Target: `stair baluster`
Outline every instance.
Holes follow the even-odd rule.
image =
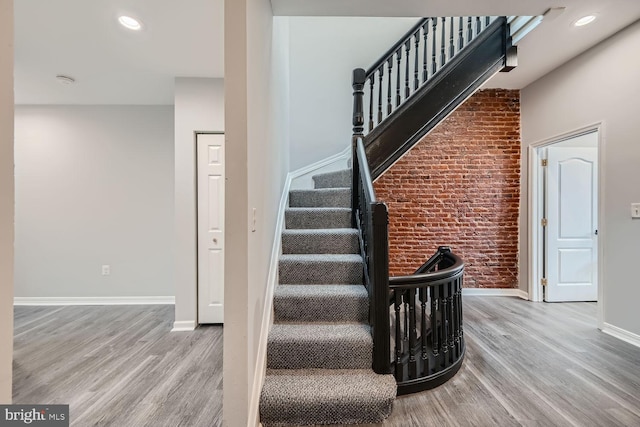
[[[408,98],[410,94],[410,57],[411,41],[409,38],[405,44],[405,94],[404,99]]]
[[[377,124],[379,124],[382,120],[383,116],[382,105],[382,89],[383,85],[384,69],[384,65],[381,65],[379,69],[378,70],[379,75],[378,94],[378,111]]]
[[[370,85],[369,107],[369,131],[373,130],[374,125],[373,112],[374,96],[375,74],[375,73],[369,77]]]
[[[432,75],[436,74],[437,68],[436,54],[437,46],[436,37],[437,31],[437,27],[438,23],[437,18],[431,18],[432,22],[432,30],[433,28],[432,37]]]
[[[426,82],[428,78],[428,44],[429,24],[429,20],[427,19],[424,24],[422,28],[423,28],[424,43],[423,50],[423,66],[422,83]]]
[[[395,106],[398,107],[402,101],[401,94],[401,70],[402,50],[401,46],[396,52],[396,60],[397,64],[396,71],[396,101]]]
[[[442,16],[441,21],[442,26],[441,31],[441,47],[440,66],[441,68],[445,65],[446,61],[446,18]]]
[[[414,85],[413,90],[416,91],[419,86],[419,55],[420,33],[419,29],[414,35],[414,65],[415,63],[414,70]]]
[[[393,108],[392,105],[392,73],[393,61],[393,57],[391,57],[387,60],[388,66],[388,99],[387,112],[387,116],[391,114]]]
[[[449,54],[449,58],[452,58],[455,54],[454,30],[454,19],[452,16],[449,21],[450,31],[450,43]]]

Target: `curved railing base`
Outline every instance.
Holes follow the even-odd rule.
[[[457,373],[461,367],[465,356],[466,349],[463,339],[461,345],[461,353],[457,360],[448,367],[430,376],[403,382],[398,381],[397,386],[397,396],[415,393],[432,389],[445,383]]]

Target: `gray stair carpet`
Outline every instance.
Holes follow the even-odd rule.
[[[319,174],[312,177],[314,184],[315,188],[350,188],[352,185],[351,179],[352,179],[351,169],[347,169],[333,172]]]
[[[359,238],[356,230],[351,228],[351,170],[345,170],[313,176],[315,190],[291,190],[289,197],[289,207],[285,212],[285,229],[282,235],[282,254],[279,261],[279,283],[274,292],[274,323],[269,334],[267,346],[267,373],[260,399],[260,420],[265,427],[282,426],[370,423],[382,422],[390,413],[396,393],[396,382],[392,375],[377,375],[371,369],[373,344],[368,320],[369,310],[368,292],[363,285],[363,260],[359,253]]]
[[[324,229],[347,228],[351,227],[351,208],[335,208],[313,207],[311,208],[289,208],[285,210],[285,225],[287,229]]]
[[[289,230],[285,230],[282,235],[282,250],[284,254],[350,254],[357,253],[359,246],[357,230],[348,228],[337,228],[333,229],[317,229],[307,230],[301,229]]]
[[[351,205],[351,190],[348,188],[323,188],[325,189],[307,190],[291,190],[289,196],[289,207],[338,207],[349,208]]]

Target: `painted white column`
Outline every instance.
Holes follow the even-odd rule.
[[[14,238],[14,156],[13,152],[14,140],[13,54],[13,0],[0,0],[0,404],[10,403],[12,398],[13,321],[13,274],[14,252],[13,246]]]

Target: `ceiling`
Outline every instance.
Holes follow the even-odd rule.
[[[174,103],[174,77],[223,77],[223,0],[191,0],[187,1],[167,0],[14,0],[15,28],[15,98],[17,104],[148,104],[169,105]],[[118,25],[117,17],[124,14],[138,17],[144,24],[143,31],[134,32]],[[61,85],[54,77],[60,74],[68,75],[76,79],[76,85]]]
[[[108,1],[74,0],[15,0],[15,91],[17,104],[137,104],[168,105],[173,103],[174,77],[223,77],[223,0],[112,0]],[[510,73],[501,73],[488,83],[487,87],[522,88],[572,58],[640,18],[640,0],[459,0],[455,2],[430,0],[271,0],[274,14],[296,16],[455,16],[473,14],[512,15],[540,15],[550,8],[565,7],[564,11],[550,15],[519,44],[518,67]],[[140,18],[144,24],[143,32],[133,32],[120,27],[116,19],[122,13]],[[599,18],[588,26],[577,28],[572,25],[578,17],[595,13]],[[76,85],[61,85],[54,77],[60,74],[68,75],[76,79]]]

